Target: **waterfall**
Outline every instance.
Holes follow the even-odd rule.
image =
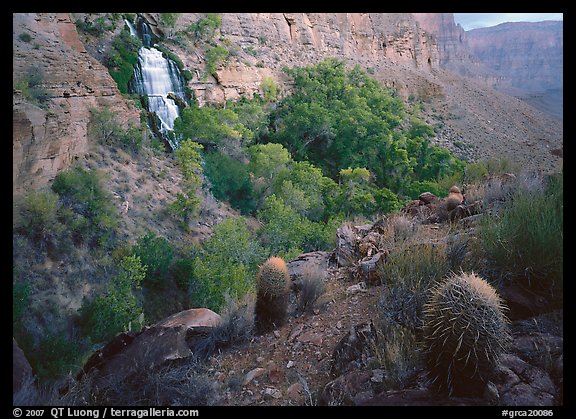
[[[133,80],[130,84],[130,92],[148,96],[148,112],[154,112],[158,120],[158,128],[164,140],[168,142],[173,151],[177,146],[177,142],[170,138],[169,134],[173,129],[175,120],[180,114],[179,108],[174,100],[168,96],[174,95],[186,103],[185,82],[176,64],[171,60],[164,57],[160,51],[152,46],[154,37],[147,23],[142,21],[138,26],[140,31],[136,30],[133,25],[126,21],[131,33],[141,34],[144,46],[139,49],[138,62],[134,70]]]

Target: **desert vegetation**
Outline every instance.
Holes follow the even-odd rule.
[[[426,368],[440,391],[456,395],[473,380],[486,382],[510,339],[504,305],[498,293],[505,285],[518,284],[559,303],[563,292],[563,174],[547,176],[524,172],[507,161],[464,162],[431,141],[435,130],[420,118],[418,108],[379,84],[367,71],[334,58],[309,66],[284,69],[294,82],[294,92],[282,98],[272,78],[262,79],[262,95],[227,102],[225,106],[189,104],[175,121],[173,136],[180,144],[172,154],[163,153],[142,127],[122,128],[111,111],[105,107],[91,110],[90,138],[94,145],[90,157],[59,173],[47,189],[27,193],[19,209],[19,222],[13,233],[13,334],[42,382],[60,384],[65,376],[78,372],[92,351],[122,332],[134,333],[174,313],[176,309],[208,308],[222,315],[223,320],[200,341],[194,361],[132,371],[125,383],[111,382],[94,390],[91,376],[70,386],[63,399],[52,393],[44,403],[95,404],[219,404],[219,392],[241,387],[235,374],[215,383],[207,363],[211,356],[280,330],[293,322],[318,316],[340,297],[333,289],[334,271],[311,269],[304,274],[295,293],[287,264],[303,253],[332,252],[337,248],[337,231],[342,225],[384,224],[362,257],[374,257],[373,247],[383,253],[368,287],[380,290],[372,310],[376,333],[367,365],[387,371],[379,383],[383,390],[400,390],[413,383],[418,372]],[[172,165],[157,177],[172,178],[171,200],[151,217],[171,219],[172,228],[133,229],[129,234],[115,199],[129,195],[131,188],[126,185],[120,194],[104,187],[111,173],[96,168],[98,150],[114,149],[115,163],[141,165],[153,156]],[[40,308],[32,302],[46,293],[43,265],[67,266],[78,288],[89,282],[91,288],[69,319],[62,319],[54,308]],[[230,55],[230,50],[214,41],[222,19],[216,14],[206,14],[184,33],[172,33],[179,14],[163,13],[160,23],[170,30],[169,43],[188,36],[205,49],[207,79]],[[140,43],[124,29],[114,39],[106,63],[121,92],[126,93]],[[400,211],[427,191],[442,199],[451,191],[461,198],[446,201],[442,223],[429,223]],[[209,237],[199,243],[177,239],[188,235],[211,215],[209,206],[222,202],[234,209],[236,215],[211,224]],[[473,231],[445,215],[462,203],[464,198],[480,207]],[[38,75],[30,73],[17,86],[31,101],[46,102]],[[76,22],[79,30],[98,37],[108,30],[109,18],[95,23]],[[451,334],[446,333],[455,315],[470,321]],[[345,271],[344,282],[358,279],[358,266]],[[32,320],[46,310],[45,323],[36,326]],[[311,405],[318,400],[302,382]],[[472,349],[480,342],[480,356]],[[450,188],[460,184],[462,194]]]

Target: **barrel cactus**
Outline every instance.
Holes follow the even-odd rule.
[[[424,308],[424,326],[423,331],[424,351],[429,374],[435,387],[440,391],[451,394],[466,395],[481,390],[494,370],[498,358],[505,350],[511,339],[508,328],[509,322],[504,313],[505,308],[501,299],[494,288],[483,279],[472,272],[452,275],[434,288],[430,299]]]
[[[282,258],[276,257],[271,257],[260,267],[256,277],[257,285],[257,293],[255,307],[255,325],[257,333],[266,333],[273,329],[282,325],[286,320],[289,294],[290,290],[290,276],[285,262]]]

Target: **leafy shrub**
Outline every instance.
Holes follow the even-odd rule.
[[[278,99],[279,88],[272,78],[268,77],[263,77],[261,83],[260,87],[262,91],[264,100],[267,102],[274,102]]]
[[[59,212],[59,217],[71,230],[76,241],[87,243],[92,246],[99,246],[110,245],[114,237],[118,222],[115,208],[112,202],[111,194],[103,189],[100,183],[100,177],[96,171],[87,171],[78,167],[59,172],[56,176],[51,189],[59,195],[62,206]]]
[[[215,198],[221,201],[228,201],[233,207],[238,209],[244,214],[251,213],[254,209],[256,204],[253,196],[252,185],[247,165],[222,153],[217,152],[213,153],[209,153],[205,155],[205,173],[209,180],[212,186],[211,190]]]
[[[121,93],[128,94],[128,85],[133,76],[134,68],[138,61],[138,52],[142,45],[142,41],[138,38],[130,35],[129,27],[124,27],[120,34],[113,39],[111,52],[107,58],[106,64],[109,69],[110,74],[115,81]]]
[[[158,237],[152,233],[148,233],[138,239],[134,247],[133,251],[136,256],[140,258],[142,264],[147,266],[145,279],[150,282],[155,283],[160,283],[164,281],[167,276],[174,253],[173,249],[169,242],[164,237]]]
[[[312,223],[307,219],[298,214],[293,208],[285,204],[283,200],[275,195],[270,195],[265,201],[263,209],[258,212],[258,219],[262,221],[265,225],[259,231],[259,237],[263,245],[268,248],[274,254],[281,255],[287,259],[292,258],[303,252],[311,249],[304,249],[304,245],[308,238],[311,232]]]
[[[182,188],[184,193],[177,192],[176,201],[170,204],[168,211],[181,221],[183,227],[187,228],[188,222],[190,218],[196,215],[200,208],[201,200],[197,195],[198,190],[202,184],[202,171],[200,151],[203,147],[189,139],[180,144],[175,153],[177,163],[183,173]]]
[[[124,149],[136,153],[140,150],[144,137],[142,129],[131,126],[125,131],[118,121],[116,114],[111,111],[107,106],[101,108],[91,108],[90,113],[91,117],[89,129],[90,136],[99,143],[109,145],[119,145]]]
[[[189,106],[184,109],[179,117],[174,122],[174,134],[176,138],[188,138],[198,143],[208,146],[222,146],[227,142],[239,142],[245,131],[243,125],[238,122],[238,116],[232,111],[228,109],[219,109],[215,107],[207,106],[202,107],[194,106]]]
[[[118,273],[108,285],[107,292],[103,295],[98,295],[91,303],[84,303],[81,309],[82,320],[81,325],[85,335],[89,336],[93,342],[102,342],[112,337],[119,332],[131,329],[139,329],[144,323],[142,308],[135,293],[141,287],[141,283],[146,274],[146,267],[141,264],[139,256],[127,256],[121,260]]]
[[[24,42],[29,43],[32,39],[31,35],[27,33],[21,33],[18,38]]]
[[[27,308],[29,303],[30,289],[30,283],[23,281],[13,281],[13,285],[12,289],[13,295],[13,324],[17,323],[20,319],[24,313]]]
[[[188,32],[192,32],[194,37],[197,39],[206,38],[206,40],[213,38],[216,30],[221,26],[222,20],[221,15],[216,13],[207,13],[195,22],[189,25],[187,29]]]
[[[502,211],[485,215],[481,224],[480,235],[484,249],[496,268],[504,272],[509,272],[516,278],[536,287],[552,291],[563,289],[563,174],[548,178],[545,188],[518,188],[506,203]]]
[[[50,240],[56,234],[63,229],[57,218],[58,210],[58,195],[51,191],[30,191],[25,196],[20,210],[21,220],[21,227],[28,237],[45,242]]]
[[[47,110],[48,102],[50,98],[48,91],[43,86],[44,78],[44,74],[40,66],[30,66],[23,73],[22,78],[17,79],[14,86],[17,89],[21,91],[24,98],[31,103]]]
[[[81,366],[83,352],[79,343],[73,338],[68,337],[64,332],[59,332],[44,336],[38,345],[34,350],[26,354],[31,365],[38,375],[41,380],[61,378],[71,372],[76,372]]]

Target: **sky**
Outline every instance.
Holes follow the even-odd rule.
[[[460,24],[465,31],[477,28],[493,26],[506,22],[535,22],[547,20],[563,20],[563,13],[454,13],[455,22]]]

